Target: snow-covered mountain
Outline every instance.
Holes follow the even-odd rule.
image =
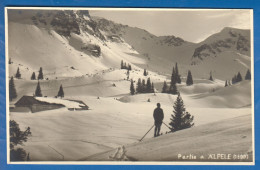
[[[119,69],[121,60],[131,63],[135,66],[148,69],[164,75],[169,75],[175,62],[178,62],[182,76],[186,76],[188,70],[192,71],[193,76],[200,78],[204,78],[208,77],[210,70],[215,78],[224,80],[229,79],[239,70],[243,75],[250,66],[250,31],[230,28],[225,28],[220,32],[211,36],[202,42],[198,43],[192,43],[175,36],[156,36],[142,29],[120,24],[101,18],[90,16],[88,11],[80,11],[67,10],[63,11],[35,10],[8,10],[9,24],[9,55],[14,63],[22,65],[26,68],[30,68],[30,74],[34,71],[38,71],[39,67],[43,67],[46,74],[50,77],[64,77],[80,76],[115,67]],[[17,68],[10,66],[10,74],[12,75],[16,72]]]
[[[99,29],[104,31],[107,33],[122,37],[129,45],[138,52],[140,57],[146,60],[146,65],[141,65],[141,67],[146,67],[151,70],[165,74],[169,74],[176,61],[181,67],[180,73],[186,77],[187,70],[192,70],[193,75],[200,78],[204,78],[208,77],[211,70],[215,77],[223,80],[228,79],[240,70],[244,74],[249,67],[250,69],[250,31],[232,28],[225,28],[218,33],[214,34],[203,41],[199,43],[194,43],[188,42],[178,37],[172,36],[156,36],[142,29],[126,26],[112,22],[102,18],[93,18],[99,24]]]
[[[20,11],[19,17],[13,17],[9,15],[10,18],[9,23],[9,55],[13,63],[14,64],[10,64],[10,76],[14,75],[19,64],[22,72],[26,68],[30,68],[30,74],[28,71],[22,73],[22,78],[29,79],[33,71],[37,72],[41,66],[45,73],[45,78],[66,77],[71,77],[80,76],[88,74],[93,74],[99,71],[108,69],[113,67],[120,68],[121,59],[128,63],[144,63],[144,61],[132,55],[133,54],[139,54],[122,40],[118,43],[105,38],[96,26],[94,21],[89,16],[87,12],[65,11],[42,11],[38,12],[30,11]],[[19,13],[19,11],[14,11],[14,13]],[[12,14],[16,16],[19,14]],[[134,64],[132,67],[135,68]]]
[[[199,47],[195,49],[192,57],[193,59],[193,63],[191,64],[195,64],[200,61],[201,61],[210,57],[217,57],[220,53],[228,51],[232,51],[238,53],[249,56],[250,57],[251,56],[250,45],[250,31],[231,28],[226,27],[220,32],[209,37],[205,40],[203,42],[199,43]]]
[[[191,43],[173,35],[165,36],[156,36],[142,29],[120,24],[101,18],[90,16],[89,11],[71,10],[14,10],[8,9],[8,27],[9,77],[14,76],[18,68],[21,74],[21,79],[14,78],[14,81],[17,97],[9,102],[10,108],[10,120],[15,120],[22,129],[30,126],[32,133],[23,147],[30,155],[31,161],[71,161],[80,160],[84,161],[95,160],[111,161],[117,147],[126,149],[126,157],[141,161],[175,161],[177,153],[183,154],[190,153],[198,154],[225,153],[248,153],[251,161],[252,151],[252,135],[251,80],[244,80],[244,75],[251,66],[250,47],[250,30],[227,28],[199,43]],[[160,93],[165,80],[169,85],[172,68],[177,61],[182,81],[177,87],[185,104],[187,111],[193,115],[195,127],[151,139],[153,135],[151,130],[142,142],[137,142],[155,122],[152,115],[157,103],[161,103],[164,113],[164,123],[169,124],[173,113],[173,106],[178,95]],[[15,104],[23,95],[34,96],[38,81],[40,85],[42,96],[36,99],[51,103],[62,104],[67,107],[33,113],[15,110]],[[130,94],[131,78],[136,89],[139,78],[146,82],[149,77],[155,88],[155,93],[140,93]],[[243,77],[243,81],[225,87],[225,80],[230,80],[239,70]],[[72,111],[67,109],[73,105],[74,109],[80,106],[72,101],[81,101],[89,106],[89,110]],[[30,80],[33,72],[37,73],[42,66],[44,80]],[[187,70],[191,70],[194,84],[190,86],[185,85]],[[122,60],[127,64],[131,64],[132,70],[120,69]],[[61,85],[64,91],[64,98],[56,98]],[[161,132],[165,134],[169,129],[162,124]],[[148,76],[143,75],[144,67],[149,72]],[[210,71],[215,81],[208,80]]]

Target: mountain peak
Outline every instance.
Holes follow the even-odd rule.
[[[205,40],[198,44],[201,45],[195,49],[194,52],[193,57],[192,55],[193,60],[192,64],[195,64],[204,59],[211,57],[215,57],[222,52],[231,50],[244,55],[250,56],[250,30],[234,28],[230,27],[226,27],[221,30],[221,31],[217,33],[212,35]]]

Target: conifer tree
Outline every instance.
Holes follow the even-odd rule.
[[[12,76],[9,82],[9,100],[11,101],[17,97],[17,93],[15,87],[14,80]]]
[[[33,72],[31,78],[31,80],[36,80],[36,77],[35,72]]]
[[[39,81],[38,82],[35,92],[35,96],[38,97],[42,97],[41,89]]]
[[[132,69],[130,64],[128,70],[132,70]]]
[[[154,93],[155,92],[154,87],[154,85],[152,81],[151,89],[151,93]]]
[[[181,79],[179,74],[177,62],[176,61],[175,70],[176,77],[175,80],[176,78],[176,83],[181,84]]]
[[[246,75],[245,76],[245,80],[251,80],[251,74],[249,69],[248,68]]]
[[[240,73],[239,71],[236,77],[236,82],[238,82],[242,81],[242,77]]]
[[[130,94],[133,95],[135,94],[135,90],[133,80],[131,78],[130,90]]]
[[[146,90],[144,90],[148,93],[152,92],[151,91],[151,82],[149,77],[147,80],[146,86]]]
[[[162,93],[167,93],[168,89],[166,81],[164,81],[163,88],[162,89]]]
[[[137,84],[137,88],[136,89],[137,93],[142,93],[142,83],[140,78],[139,77]]]
[[[121,69],[123,69],[124,65],[123,60],[121,60]]]
[[[184,103],[179,93],[178,96],[175,102],[173,107],[174,109],[173,114],[172,114],[170,119],[171,121],[169,124],[171,128],[170,128],[172,132],[173,132],[184,129],[192,127],[194,124],[193,122],[194,116],[191,116],[191,114],[187,112],[185,108]]]
[[[174,84],[176,84],[176,77],[175,68],[173,67],[171,78],[171,84],[170,82],[171,86]]]
[[[169,92],[171,94],[178,94],[178,92],[177,87],[175,82],[174,84],[170,85]]]
[[[26,159],[26,151],[22,148],[18,147],[19,145],[23,145],[23,143],[27,141],[29,135],[30,136],[31,134],[30,127],[26,127],[28,128],[24,131],[21,131],[19,125],[16,121],[12,120],[10,120],[9,123],[10,129],[9,127],[10,139],[10,160],[13,161],[25,161]],[[28,156],[27,159],[28,161]]]
[[[229,86],[228,85],[228,81],[226,79],[225,83],[225,87]]]
[[[64,97],[64,93],[62,85],[61,84],[58,92],[57,97],[59,97],[63,98]]]
[[[38,76],[38,80],[42,80],[43,78],[43,73],[42,68],[41,66],[39,72]]]
[[[212,72],[210,72],[210,75],[209,80],[212,81],[213,81]]]
[[[18,68],[15,76],[18,80],[19,79],[21,78],[21,74],[19,68],[18,66]]]
[[[145,68],[144,71],[143,75],[146,76],[147,76],[147,73]]]
[[[146,87],[145,80],[143,78],[141,88],[141,93],[145,93]]]
[[[190,69],[188,72],[186,83],[187,86],[189,86],[193,84],[193,80]]]
[[[131,65],[129,63],[126,69],[128,70],[131,70]]]

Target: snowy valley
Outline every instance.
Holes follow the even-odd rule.
[[[8,79],[13,78],[17,96],[9,101],[9,118],[16,121],[22,131],[29,126],[32,134],[22,147],[30,156],[30,161],[171,161],[207,161],[214,162],[220,160],[208,159],[179,159],[178,154],[186,155],[191,154],[199,156],[217,153],[245,154],[249,155],[249,159],[233,159],[224,161],[252,162],[253,157],[252,106],[252,80],[246,77],[247,72],[251,70],[251,51],[250,30],[246,30],[231,28],[224,28],[221,32],[214,34],[200,43],[193,43],[174,36],[156,36],[142,29],[124,25],[90,15],[88,11],[76,10],[8,10]],[[172,71],[177,62],[181,83],[176,83],[176,87],[182,98],[186,109],[194,118],[194,127],[172,133],[163,123],[161,131],[163,135],[153,139],[153,129],[141,142],[139,141],[154,123],[153,112],[157,103],[161,103],[164,114],[164,123],[169,124],[177,94],[161,93],[165,82],[170,86],[172,79]],[[15,110],[17,102],[24,96],[37,96],[35,90],[38,83],[43,97],[34,97],[37,104],[47,103],[61,105],[59,108],[35,112],[20,110]],[[150,80],[154,88],[154,92],[130,94],[131,79],[136,90],[139,79],[146,81]],[[186,85],[188,70],[192,72],[193,84],[189,86]],[[232,82],[232,78],[239,73],[243,81]],[[116,159],[114,154],[120,151],[124,152],[122,159]],[[61,85],[64,92],[64,97],[57,97],[58,92]],[[43,79],[37,80],[38,72],[42,67]],[[122,62],[127,66],[131,65],[131,69],[122,69]],[[36,74],[36,80],[32,80],[32,73]],[[21,76],[16,78],[18,67]],[[148,71],[148,75],[144,75],[144,70]],[[208,80],[212,74],[213,80]],[[87,105],[86,110],[81,108]]]

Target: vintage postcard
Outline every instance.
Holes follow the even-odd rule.
[[[245,9],[188,9],[110,8],[34,8],[6,7],[5,12],[6,16],[6,66],[7,108],[7,159],[9,164],[132,164],[187,165],[191,164],[202,165],[254,165],[254,122],[253,19],[253,10]]]

